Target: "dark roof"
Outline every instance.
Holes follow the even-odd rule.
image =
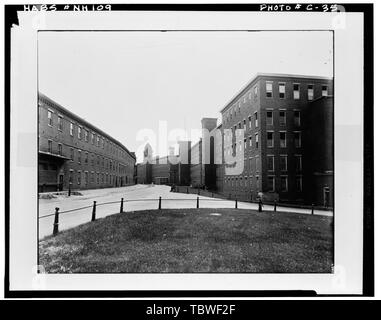
[[[97,132],[105,137],[120,147],[125,151],[132,157],[136,160],[136,156],[134,152],[130,152],[123,144],[100,129],[90,123],[84,119],[75,114],[45,95],[40,92],[38,93],[39,97],[39,101],[40,100],[63,113],[74,120],[79,122],[90,129]]]

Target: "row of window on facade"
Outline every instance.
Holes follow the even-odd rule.
[[[278,82],[278,91],[279,97],[280,99],[284,99],[286,95],[286,83],[282,82]],[[271,81],[266,81],[266,97],[268,98],[272,98],[273,96],[273,82]],[[295,100],[299,100],[300,98],[300,84],[298,83],[293,83],[293,99]],[[312,84],[308,84],[307,87],[307,99],[311,101],[312,100],[313,100],[315,95],[314,92],[314,85]],[[321,95],[324,96],[328,96],[328,85],[321,85]]]
[[[236,188],[254,188],[254,177],[229,177],[224,180],[227,187]],[[276,179],[275,175],[267,175],[267,187],[266,191],[272,192],[276,192]],[[289,179],[287,175],[280,175],[280,192],[289,192]],[[302,192],[302,176],[295,176],[295,192]],[[255,176],[255,186],[257,191],[261,189],[260,181],[259,176]]]
[[[115,175],[107,173],[91,172],[85,171],[83,174],[84,178],[83,181],[85,185],[88,185],[89,183],[94,184],[114,184],[117,178],[120,178],[120,176]],[[77,174],[76,181],[78,185],[82,185],[82,171],[78,169]],[[70,169],[69,176],[69,181],[70,183],[74,183],[74,171]],[[126,181],[124,182],[128,182],[128,178],[129,177],[125,176]]]
[[[234,132],[233,133],[238,129],[242,129],[243,128],[245,132],[247,128],[246,122],[248,124],[248,128],[251,129],[253,125],[257,129],[259,125],[258,112],[255,112],[253,117],[249,116],[247,120],[245,119],[234,126],[230,129]],[[287,110],[285,109],[279,109],[279,125],[284,127],[287,123]],[[300,127],[301,123],[301,112],[298,110],[294,110],[293,113],[293,122],[294,126],[299,127]],[[266,125],[274,125],[274,111],[270,110],[266,110]]]
[[[255,156],[253,159],[253,157],[245,159],[245,161],[244,168],[250,172],[254,171],[258,172],[260,171],[259,156]],[[287,155],[279,155],[279,157],[277,161],[279,160],[279,170],[284,171],[288,171],[289,169],[288,164],[288,160],[289,156]],[[296,172],[301,172],[302,170],[302,155],[294,155],[293,158],[293,162],[295,166],[294,168]],[[275,171],[275,155],[268,155],[266,156],[267,160],[267,170],[271,172],[271,171]]]
[[[237,152],[237,145],[240,153],[242,150],[242,144],[245,151],[249,147],[253,147],[253,141],[252,136],[248,137],[243,139],[243,144],[242,140],[235,143],[231,145],[231,149],[226,146],[225,155],[233,154]],[[269,149],[274,147],[275,133],[274,131],[266,131],[266,145]],[[291,134],[284,131],[279,131],[279,148],[287,148],[287,134]],[[293,132],[294,148],[301,148],[302,145],[301,140],[301,133],[302,132],[298,131]],[[257,132],[254,136],[255,149],[259,149],[259,136]],[[229,144],[230,140],[226,140],[225,144]]]
[[[90,132],[86,129],[80,126],[81,125],[76,126],[73,122],[69,121],[69,132],[70,136],[74,137],[75,133],[75,127],[77,127],[77,137],[79,140],[83,140],[104,149],[105,147],[107,151],[111,151],[111,153],[120,157],[126,158],[128,157],[128,153],[115,146],[112,142],[106,140],[102,137],[98,135],[94,132]],[[57,115],[57,128],[60,132],[65,130],[64,125],[64,117],[61,115]],[[53,116],[54,112],[48,109],[48,125],[53,127]]]
[[[93,156],[90,160],[90,164],[92,165],[96,164],[104,168],[109,167],[110,170],[115,170],[119,167],[119,172],[126,172],[127,167],[121,164],[118,165],[115,161],[99,156]],[[48,152],[53,154],[53,142],[52,140],[48,140]],[[70,159],[71,161],[75,161],[75,154],[74,156],[75,151],[74,148],[70,148]],[[78,164],[82,164],[82,150],[77,150],[78,159]],[[84,164],[88,164],[89,162],[89,153],[85,151],[84,156]],[[58,147],[58,155],[63,156],[63,146],[59,142]],[[96,162],[95,160],[94,158],[96,158]]]
[[[241,99],[234,104],[233,104],[224,120],[226,121],[235,117],[241,112]],[[283,82],[278,82],[278,93],[280,99],[285,99],[286,95],[286,84]],[[266,98],[273,98],[273,81],[266,81]],[[300,100],[300,83],[293,83],[293,100]],[[314,88],[314,84],[308,84],[307,87],[307,99],[310,101],[314,99],[315,95]],[[328,85],[321,85],[321,96],[328,96]],[[247,95],[249,100],[251,100],[251,89],[248,93],[244,95],[242,100],[245,104]],[[258,93],[258,87],[254,85],[254,97],[256,97]]]

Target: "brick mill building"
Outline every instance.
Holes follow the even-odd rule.
[[[181,164],[189,164],[189,173],[183,170],[184,175],[189,174],[189,185],[206,188],[229,197],[245,200],[256,199],[259,193],[264,195],[265,200],[333,206],[333,79],[324,77],[278,74],[267,74],[259,73],[251,80],[221,109],[222,123],[218,125],[217,118],[202,118],[201,123],[203,131],[202,138],[194,145],[182,150],[192,160]],[[169,173],[174,170],[173,166],[162,167],[161,175],[168,176],[168,183],[183,185],[187,178],[177,179],[169,178],[179,174]],[[151,174],[160,163],[155,162],[150,167]],[[149,182],[156,182],[151,176]],[[146,168],[139,171],[148,172]]]
[[[223,136],[223,159],[230,155],[236,155],[239,150],[243,155],[243,170],[240,174],[234,175],[224,175],[223,193],[241,197],[255,196],[260,192],[264,193],[269,199],[278,199],[285,202],[301,202],[332,206],[333,176],[333,78],[277,74],[258,74],[235,95],[221,110],[222,118],[222,130],[229,130],[230,134]],[[240,138],[235,134],[237,129],[243,129],[244,133]]]
[[[38,183],[40,192],[65,190],[72,189],[88,189],[126,186],[134,183],[134,170],[136,159],[135,154],[131,152],[121,143],[100,129],[60,105],[41,93],[39,93],[38,103],[39,117]]]

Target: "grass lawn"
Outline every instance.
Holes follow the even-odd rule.
[[[55,237],[49,236],[39,242],[39,265],[43,265],[48,273],[64,273],[129,272],[133,273],[144,272],[248,272],[271,273],[330,272],[333,259],[333,234],[331,217],[280,212],[259,212],[241,209],[163,209],[131,212],[113,215],[61,232]]]

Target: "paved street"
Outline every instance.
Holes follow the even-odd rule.
[[[60,215],[59,228],[61,230],[68,229],[87,222],[91,221],[92,207],[93,201],[97,201],[96,215],[97,219],[120,212],[120,200],[122,197],[126,200],[134,200],[145,199],[145,201],[133,201],[124,203],[124,211],[126,212],[149,209],[157,209],[160,195],[162,198],[162,208],[195,208],[197,195],[192,194],[172,193],[169,186],[161,185],[136,185],[127,187],[90,190],[81,190],[82,196],[74,195],[70,197],[62,195],[52,199],[39,199],[39,215],[40,217],[54,213],[56,207],[60,208],[60,212],[83,207],[89,207],[81,210],[65,213]],[[234,208],[235,204],[232,200],[224,200],[199,196],[200,202],[199,204],[200,208]],[[48,217],[39,219],[39,239],[52,234],[54,217],[53,215]],[[295,212],[303,214],[309,214],[312,212],[306,209],[290,208],[278,206],[277,211]],[[238,208],[247,209],[258,209],[258,205],[253,203],[238,202]],[[325,211],[315,210],[315,214],[326,215],[332,216],[332,211]],[[265,205],[263,210],[273,210],[273,207]],[[111,204],[100,205],[101,203],[117,201],[117,203]],[[174,201],[177,199],[185,199],[182,201]],[[166,199],[175,199],[173,200],[164,200]]]

